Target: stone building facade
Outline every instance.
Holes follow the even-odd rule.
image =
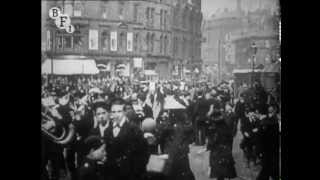
[[[215,75],[217,79],[225,79],[232,78],[232,70],[238,68],[243,68],[246,66],[250,67],[250,63],[247,63],[250,52],[250,44],[254,41],[261,41],[268,40],[270,46],[275,47],[274,39],[277,39],[278,33],[278,23],[280,19],[275,9],[270,8],[268,3],[253,11],[244,11],[241,5],[241,0],[237,0],[236,10],[231,10],[226,9],[222,12],[214,14],[209,19],[205,20],[202,29],[203,36],[205,41],[202,45],[202,53],[201,53],[204,64],[211,66],[221,73]],[[261,61],[271,52],[270,48],[261,47],[258,51],[259,58]],[[273,49],[271,53],[275,53]],[[274,56],[270,54],[271,58]]]
[[[42,21],[44,21],[42,29],[42,44],[46,43],[46,54],[50,57],[54,57],[62,55],[79,55],[94,59],[99,63],[105,64],[109,67],[110,75],[114,74],[118,64],[124,64],[128,69],[130,75],[134,74],[136,70],[132,59],[137,58],[142,59],[143,63],[142,70],[151,70],[158,74],[159,79],[173,77],[177,65],[179,72],[183,69],[183,65],[188,65],[192,68],[198,64],[201,60],[201,32],[200,30],[202,17],[201,10],[201,0],[145,0],[91,1],[70,0],[66,1],[58,0],[56,1],[47,1],[44,8],[47,12],[52,7],[59,7],[63,12],[71,17],[71,22],[75,28],[75,32],[70,34],[58,29],[55,25],[53,20],[46,14]]]

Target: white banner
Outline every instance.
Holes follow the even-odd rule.
[[[127,50],[128,52],[132,52],[133,50],[133,33],[132,32],[128,32],[127,35]]]
[[[121,75],[128,77],[130,76],[130,64],[129,63],[125,65],[125,67],[122,72],[124,73]]]
[[[111,51],[117,51],[117,33],[118,32],[114,31],[112,33],[111,31],[111,36],[110,40],[111,42],[110,41],[111,47]]]
[[[98,30],[89,30],[89,49],[92,50],[98,50]]]
[[[134,67],[138,68],[142,68],[143,66],[142,58],[133,58],[133,61]]]
[[[49,30],[47,30],[47,39],[46,43],[47,43],[46,45],[46,49],[49,50],[51,49],[51,36],[49,35],[51,35]]]

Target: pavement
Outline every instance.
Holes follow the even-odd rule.
[[[249,167],[251,168],[246,167],[246,161],[244,158],[243,152],[240,148],[240,144],[242,137],[242,135],[240,131],[238,125],[238,129],[237,134],[234,139],[233,150],[233,155],[235,162],[235,166],[238,177],[233,179],[234,180],[255,180],[258,174],[261,169],[261,166],[255,166]],[[210,179],[208,174],[209,160],[209,152],[205,152],[199,153],[198,154],[199,150],[204,149],[204,146],[199,146],[191,145],[190,148],[189,160],[191,169],[194,174],[196,178],[196,180],[208,180]]]

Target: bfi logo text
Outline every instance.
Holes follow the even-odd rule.
[[[55,21],[56,26],[60,29],[64,29],[69,33],[73,33],[75,29],[74,30],[74,26],[71,24],[71,20],[70,17],[66,14],[62,14],[60,9],[58,7],[54,7],[49,10],[49,17]]]

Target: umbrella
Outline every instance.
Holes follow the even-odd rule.
[[[167,96],[164,101],[164,108],[165,110],[176,109],[184,109],[187,108],[175,100],[173,96]]]

